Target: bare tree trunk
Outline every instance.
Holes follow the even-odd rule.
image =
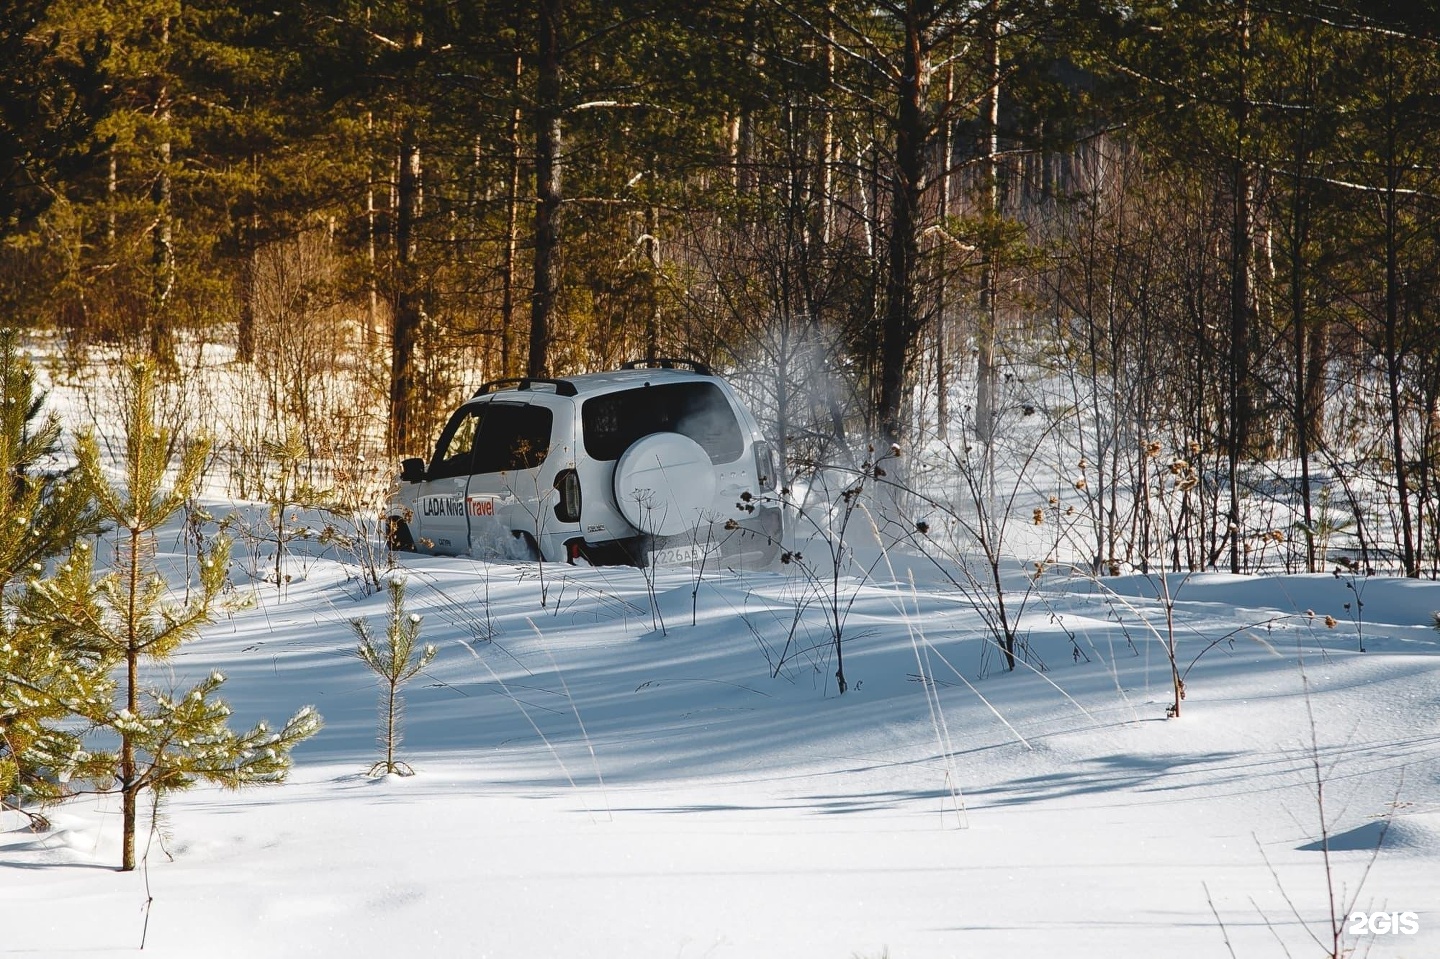
[[[403,125],[400,152],[395,234],[396,286],[392,324],[390,402],[391,453],[402,456],[411,452],[412,432],[416,411],[415,349],[422,319],[422,306],[419,288],[417,226],[422,213],[423,196],[421,190],[422,160],[415,122],[408,118]]]
[[[171,210],[171,179],[168,167],[171,159],[171,144],[165,141],[158,150],[162,166],[152,189],[152,198],[157,208],[152,243],[152,310],[150,336],[151,352],[163,365],[173,361],[174,351],[173,336],[169,326],[168,307],[175,280],[175,266],[173,256],[173,222]]]
[[[1303,144],[1297,149],[1295,174],[1292,185],[1291,240],[1290,310],[1293,334],[1294,424],[1296,435],[1296,454],[1300,464],[1300,489],[1305,539],[1306,572],[1316,572],[1317,552],[1314,523],[1313,498],[1311,492],[1312,412],[1307,406],[1312,390],[1309,380],[1310,320],[1307,314],[1305,282],[1307,275],[1305,261],[1308,238],[1308,188],[1303,181],[1302,170],[1306,148]]]
[[[1295,408],[1296,454],[1300,464],[1300,488],[1303,526],[1305,535],[1306,572],[1316,572],[1317,554],[1315,538],[1313,497],[1311,491],[1311,468],[1312,446],[1310,412],[1306,406],[1310,391],[1308,380],[1309,325],[1304,302],[1304,280],[1298,260],[1292,264],[1291,291],[1291,307],[1294,342]],[[1296,240],[1297,256],[1304,256],[1298,252],[1301,244]],[[1297,211],[1294,218],[1298,221],[1303,215]]]
[[[516,366],[514,356],[515,319],[514,314],[514,296],[518,242],[518,216],[523,155],[520,133],[522,118],[519,89],[523,73],[523,58],[517,53],[514,62],[512,97],[514,103],[510,119],[509,132],[510,152],[506,202],[506,236],[502,270],[501,364],[501,377],[513,376]]]
[[[171,178],[172,144],[169,138],[170,106],[167,84],[162,77],[156,96],[155,110],[165,137],[157,148],[158,170],[152,187],[151,198],[155,206],[155,220],[152,229],[151,277],[152,287],[149,344],[152,356],[160,363],[167,366],[174,362],[174,342],[169,323],[168,308],[175,281],[173,241],[172,184]],[[171,22],[169,17],[164,17],[161,24],[161,45],[168,52],[170,40]]]
[[[755,120],[752,107],[743,100],[733,130],[735,160],[734,183],[738,193],[747,195],[755,190],[758,177],[755,168]],[[743,29],[747,62],[753,67],[757,67],[759,63],[757,30],[758,26],[758,4],[752,4],[747,8]]]
[[[248,235],[244,236],[243,246],[247,247],[240,279],[243,286],[236,333],[236,357],[239,362],[248,364],[253,362],[256,348],[256,304],[258,288],[260,217],[253,209],[248,219]],[[251,155],[250,160],[251,172],[254,176],[258,168],[258,156]]]
[[[1323,448],[1325,433],[1327,398],[1326,387],[1326,366],[1331,340],[1330,328],[1323,318],[1313,317],[1307,337],[1306,390],[1305,407],[1308,419],[1307,432],[1315,448]]]
[[[993,441],[998,397],[998,373],[995,357],[997,330],[996,290],[996,269],[993,251],[987,255],[982,268],[977,336],[977,387],[975,422],[977,438],[987,445]],[[981,105],[983,131],[981,147],[985,214],[994,217],[999,213],[998,129],[1000,87],[999,24],[998,1],[990,0],[986,14],[985,54],[987,74],[987,86]]]
[[[546,376],[548,369],[548,355],[556,306],[558,283],[556,258],[559,246],[558,220],[562,198],[562,102],[561,35],[564,11],[563,0],[539,0],[539,57],[535,122],[537,203],[534,220],[535,253],[531,319],[527,373],[531,376]]]
[[[252,230],[251,244],[252,248],[246,256],[241,278],[244,288],[237,325],[236,348],[236,357],[239,362],[248,364],[254,362],[256,342],[256,301],[258,293],[258,264],[259,252],[256,238]]]
[[[738,189],[739,181],[740,134],[741,120],[739,112],[726,116],[727,140],[727,157],[730,173],[730,181],[732,186]]]
[[[833,197],[834,183],[834,165],[837,159],[834,109],[825,97],[816,97],[816,106],[821,112],[821,125],[816,176],[819,193],[817,200],[817,228],[814,232],[820,251],[820,263],[825,263],[826,249],[832,240],[834,207]],[[835,71],[835,51],[833,42],[827,42],[824,47],[823,67],[824,71],[823,89],[829,91],[833,87]],[[827,24],[827,41],[834,41],[830,29]]]
[[[919,252],[917,231],[924,155],[927,139],[923,112],[924,78],[928,70],[925,55],[922,18],[928,10],[924,0],[912,0],[906,5],[904,47],[898,89],[894,167],[891,173],[891,210],[888,260],[885,283],[886,303],[880,346],[879,394],[878,411],[880,439],[888,444],[900,442],[904,434],[903,413],[910,349],[920,325],[916,292]]]
[[[364,346],[368,357],[378,354],[380,336],[379,325],[379,295],[377,271],[377,214],[373,170],[369,170],[367,177],[366,202],[366,230],[367,302],[366,325],[364,333]],[[373,113],[367,113],[365,122],[367,134],[373,133]]]
[[[936,384],[937,394],[937,435],[942,442],[948,439],[949,401],[948,351],[947,346],[948,278],[943,245],[939,245],[936,258],[937,281],[936,312],[934,322]],[[941,228],[945,229],[950,213],[950,198],[952,175],[952,125],[948,119],[943,122],[939,137],[940,153],[939,196],[938,216]],[[952,63],[947,73],[945,97],[947,108],[954,96],[954,68]]]
[[[1400,309],[1401,283],[1398,264],[1398,214],[1397,205],[1398,171],[1392,166],[1387,172],[1388,182],[1385,197],[1385,254],[1386,258],[1384,352],[1389,409],[1391,449],[1402,535],[1401,551],[1404,575],[1415,578],[1420,575],[1411,516],[1410,493],[1406,465],[1400,385],[1402,370],[1400,334]]]
[[[646,347],[646,358],[652,360],[660,355],[661,308],[661,254],[658,236],[659,226],[659,210],[652,204],[647,206],[645,220],[645,243],[646,257],[649,268],[649,296],[650,300],[645,329]]]
[[[107,223],[106,236],[107,244],[113,248],[117,235],[117,216],[115,205],[118,192],[118,162],[117,147],[113,142],[108,150],[107,199]]]
[[[1253,253],[1251,222],[1251,176],[1245,153],[1249,131],[1248,60],[1250,53],[1250,17],[1248,0],[1242,0],[1236,22],[1239,57],[1240,83],[1233,109],[1236,126],[1235,156],[1233,161],[1230,284],[1231,292],[1229,360],[1229,427],[1228,442],[1230,565],[1232,574],[1241,572],[1240,548],[1242,535],[1239,501],[1239,462],[1250,444],[1253,410],[1250,363],[1251,311],[1251,276]]]
[[[780,340],[777,359],[776,396],[776,446],[783,473],[789,462],[789,438],[791,430],[791,408],[790,379],[792,375],[791,326],[790,317],[782,312],[779,325]],[[786,485],[783,476],[777,478],[780,489]]]

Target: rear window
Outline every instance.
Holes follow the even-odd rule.
[[[595,460],[615,460],[638,439],[657,432],[675,432],[689,437],[705,449],[714,464],[733,462],[744,451],[744,439],[734,413],[723,391],[711,382],[689,382],[647,386],[590,398],[583,403],[581,412],[586,453]]]

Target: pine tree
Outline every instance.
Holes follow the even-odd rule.
[[[58,449],[61,429],[53,415],[41,417],[44,396],[36,389],[34,369],[20,351],[17,333],[0,329],[0,527],[9,533],[0,539],[0,805],[17,808],[28,800],[51,800],[64,795],[65,768],[80,747],[77,732],[64,722],[80,703],[108,696],[109,680],[103,659],[94,648],[65,649],[48,623],[28,615],[28,603],[43,568],[97,528],[88,493],[64,472],[45,472],[40,465]],[[5,589],[24,572],[33,581],[30,590]],[[43,816],[29,811],[32,824],[43,825]]]
[[[137,807],[143,790],[159,796],[202,780],[227,787],[282,782],[291,763],[291,749],[320,728],[320,718],[310,706],[302,709],[276,731],[263,722],[240,734],[228,727],[229,706],[216,695],[225,677],[216,671],[186,691],[166,692],[143,685],[142,666],[166,661],[181,645],[196,638],[221,605],[229,563],[229,541],[219,536],[201,563],[199,587],[184,602],[169,601],[170,586],[154,564],[154,534],[197,494],[209,444],[199,440],[185,448],[172,484],[168,484],[170,436],[156,425],[155,370],[148,365],[136,366],[127,413],[123,485],[112,484],[102,469],[99,447],[93,434],[82,436],[76,453],[82,473],[93,490],[102,517],[113,526],[117,539],[116,566],[92,585],[88,570],[76,570],[46,593],[54,620],[63,622],[77,640],[100,650],[123,668],[117,699],[82,716],[119,737],[119,750],[87,757],[89,770],[106,769],[109,787],[122,792],[123,834],[122,871],[134,869]]]
[[[389,586],[389,615],[385,642],[378,642],[366,620],[356,618],[351,623],[360,641],[355,651],[357,657],[378,676],[383,684],[380,712],[379,743],[385,754],[385,759],[374,764],[369,775],[382,774],[413,775],[414,770],[406,764],[395,759],[395,752],[401,741],[400,721],[403,708],[400,688],[432,662],[438,650],[433,644],[418,646],[422,618],[418,614],[408,614],[405,605],[405,583],[398,577],[391,580]]]
[[[12,0],[0,7],[0,235],[7,235],[44,211],[54,201],[56,182],[76,174],[95,163],[105,144],[94,136],[95,124],[110,108],[106,76],[101,64],[108,46],[90,30],[76,30],[64,37],[59,29],[41,27],[53,0]]]

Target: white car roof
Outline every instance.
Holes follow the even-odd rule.
[[[591,396],[633,388],[640,385],[691,382],[722,382],[719,377],[690,370],[663,368],[642,368],[590,373],[557,378],[529,378],[496,384],[498,388],[477,394],[472,399],[484,397],[499,397],[512,392],[552,392],[559,395]]]
[[[685,370],[648,368],[650,369],[621,370],[586,374],[563,378],[575,385],[578,392],[586,394],[601,393],[648,383],[652,384],[678,382],[715,381],[716,377]]]

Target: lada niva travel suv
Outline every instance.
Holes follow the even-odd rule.
[[[429,463],[416,458],[403,461],[398,492],[387,515],[392,546],[439,554],[610,564],[657,565],[707,561],[723,566],[764,567],[779,554],[784,515],[774,496],[781,470],[773,446],[764,440],[756,421],[729,384],[698,362],[670,360],[632,361],[618,370],[559,378],[522,378],[486,383],[454,413],[440,435]]]

